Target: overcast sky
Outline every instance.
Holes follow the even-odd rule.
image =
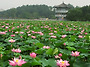
[[[90,5],[90,0],[0,0],[0,9],[4,9],[7,10],[5,9],[15,8],[19,6],[25,5],[29,4],[27,5],[33,5],[40,4],[38,5],[42,4],[45,4],[51,6],[58,5],[62,3],[64,1],[67,5],[69,3],[75,6],[81,6]]]

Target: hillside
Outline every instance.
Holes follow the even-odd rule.
[[[43,18],[54,18],[54,11],[52,11],[52,7],[51,6],[41,5],[23,5],[23,6],[15,8],[10,9],[2,12],[0,12],[0,18],[3,19],[37,19],[42,17]]]

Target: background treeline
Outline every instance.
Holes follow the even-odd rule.
[[[15,8],[10,9],[2,12],[0,12],[0,19],[35,19],[44,18],[55,19],[55,12],[52,6],[42,5],[23,5],[23,6]],[[77,7],[73,7],[73,5],[69,4],[67,5],[71,8],[73,8],[68,11],[66,19],[72,21],[90,21],[90,6]]]
[[[69,10],[69,11],[66,18],[69,20],[74,21],[90,21],[90,6],[85,6],[81,7],[77,7],[73,9]]]
[[[52,7],[51,6],[43,5],[23,5],[23,6],[15,8],[10,9],[2,12],[0,12],[0,18],[3,19],[33,19],[46,18],[55,18],[54,13],[54,11],[52,11]]]

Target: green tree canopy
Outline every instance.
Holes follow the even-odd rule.
[[[10,9],[2,12],[0,12],[0,18],[8,18],[6,19],[10,18],[13,19],[11,18],[25,19],[35,19],[33,18],[37,19],[42,17],[43,18],[54,18],[54,11],[50,10],[53,8],[51,6],[43,5],[23,5],[23,6],[15,8]]]

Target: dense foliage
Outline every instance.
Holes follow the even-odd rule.
[[[69,11],[67,15],[67,19],[73,21],[90,21],[90,6],[86,6],[82,7],[77,7]]]
[[[53,21],[0,21],[0,67],[13,67],[9,64],[13,63],[11,64],[15,65],[13,64],[18,65],[14,67],[18,67],[19,64],[16,63],[20,62],[22,66],[20,67],[57,67],[61,65],[63,65],[71,67],[90,67],[90,23],[88,22],[73,22],[73,23],[69,21],[65,22]],[[17,59],[17,60],[14,59],[17,58],[23,59],[25,59],[20,61]],[[13,60],[11,63],[9,62],[12,60]],[[13,62],[14,60],[16,61],[14,62]]]
[[[7,18],[12,19],[20,19],[18,18],[23,19],[23,18],[26,19],[31,19],[35,18],[33,19],[44,18],[55,18],[54,15],[54,11],[52,11],[52,7],[51,6],[43,5],[27,5],[25,6],[24,4],[23,6],[15,8],[10,9],[2,12],[0,12],[0,18],[4,19],[2,18],[9,19]]]

